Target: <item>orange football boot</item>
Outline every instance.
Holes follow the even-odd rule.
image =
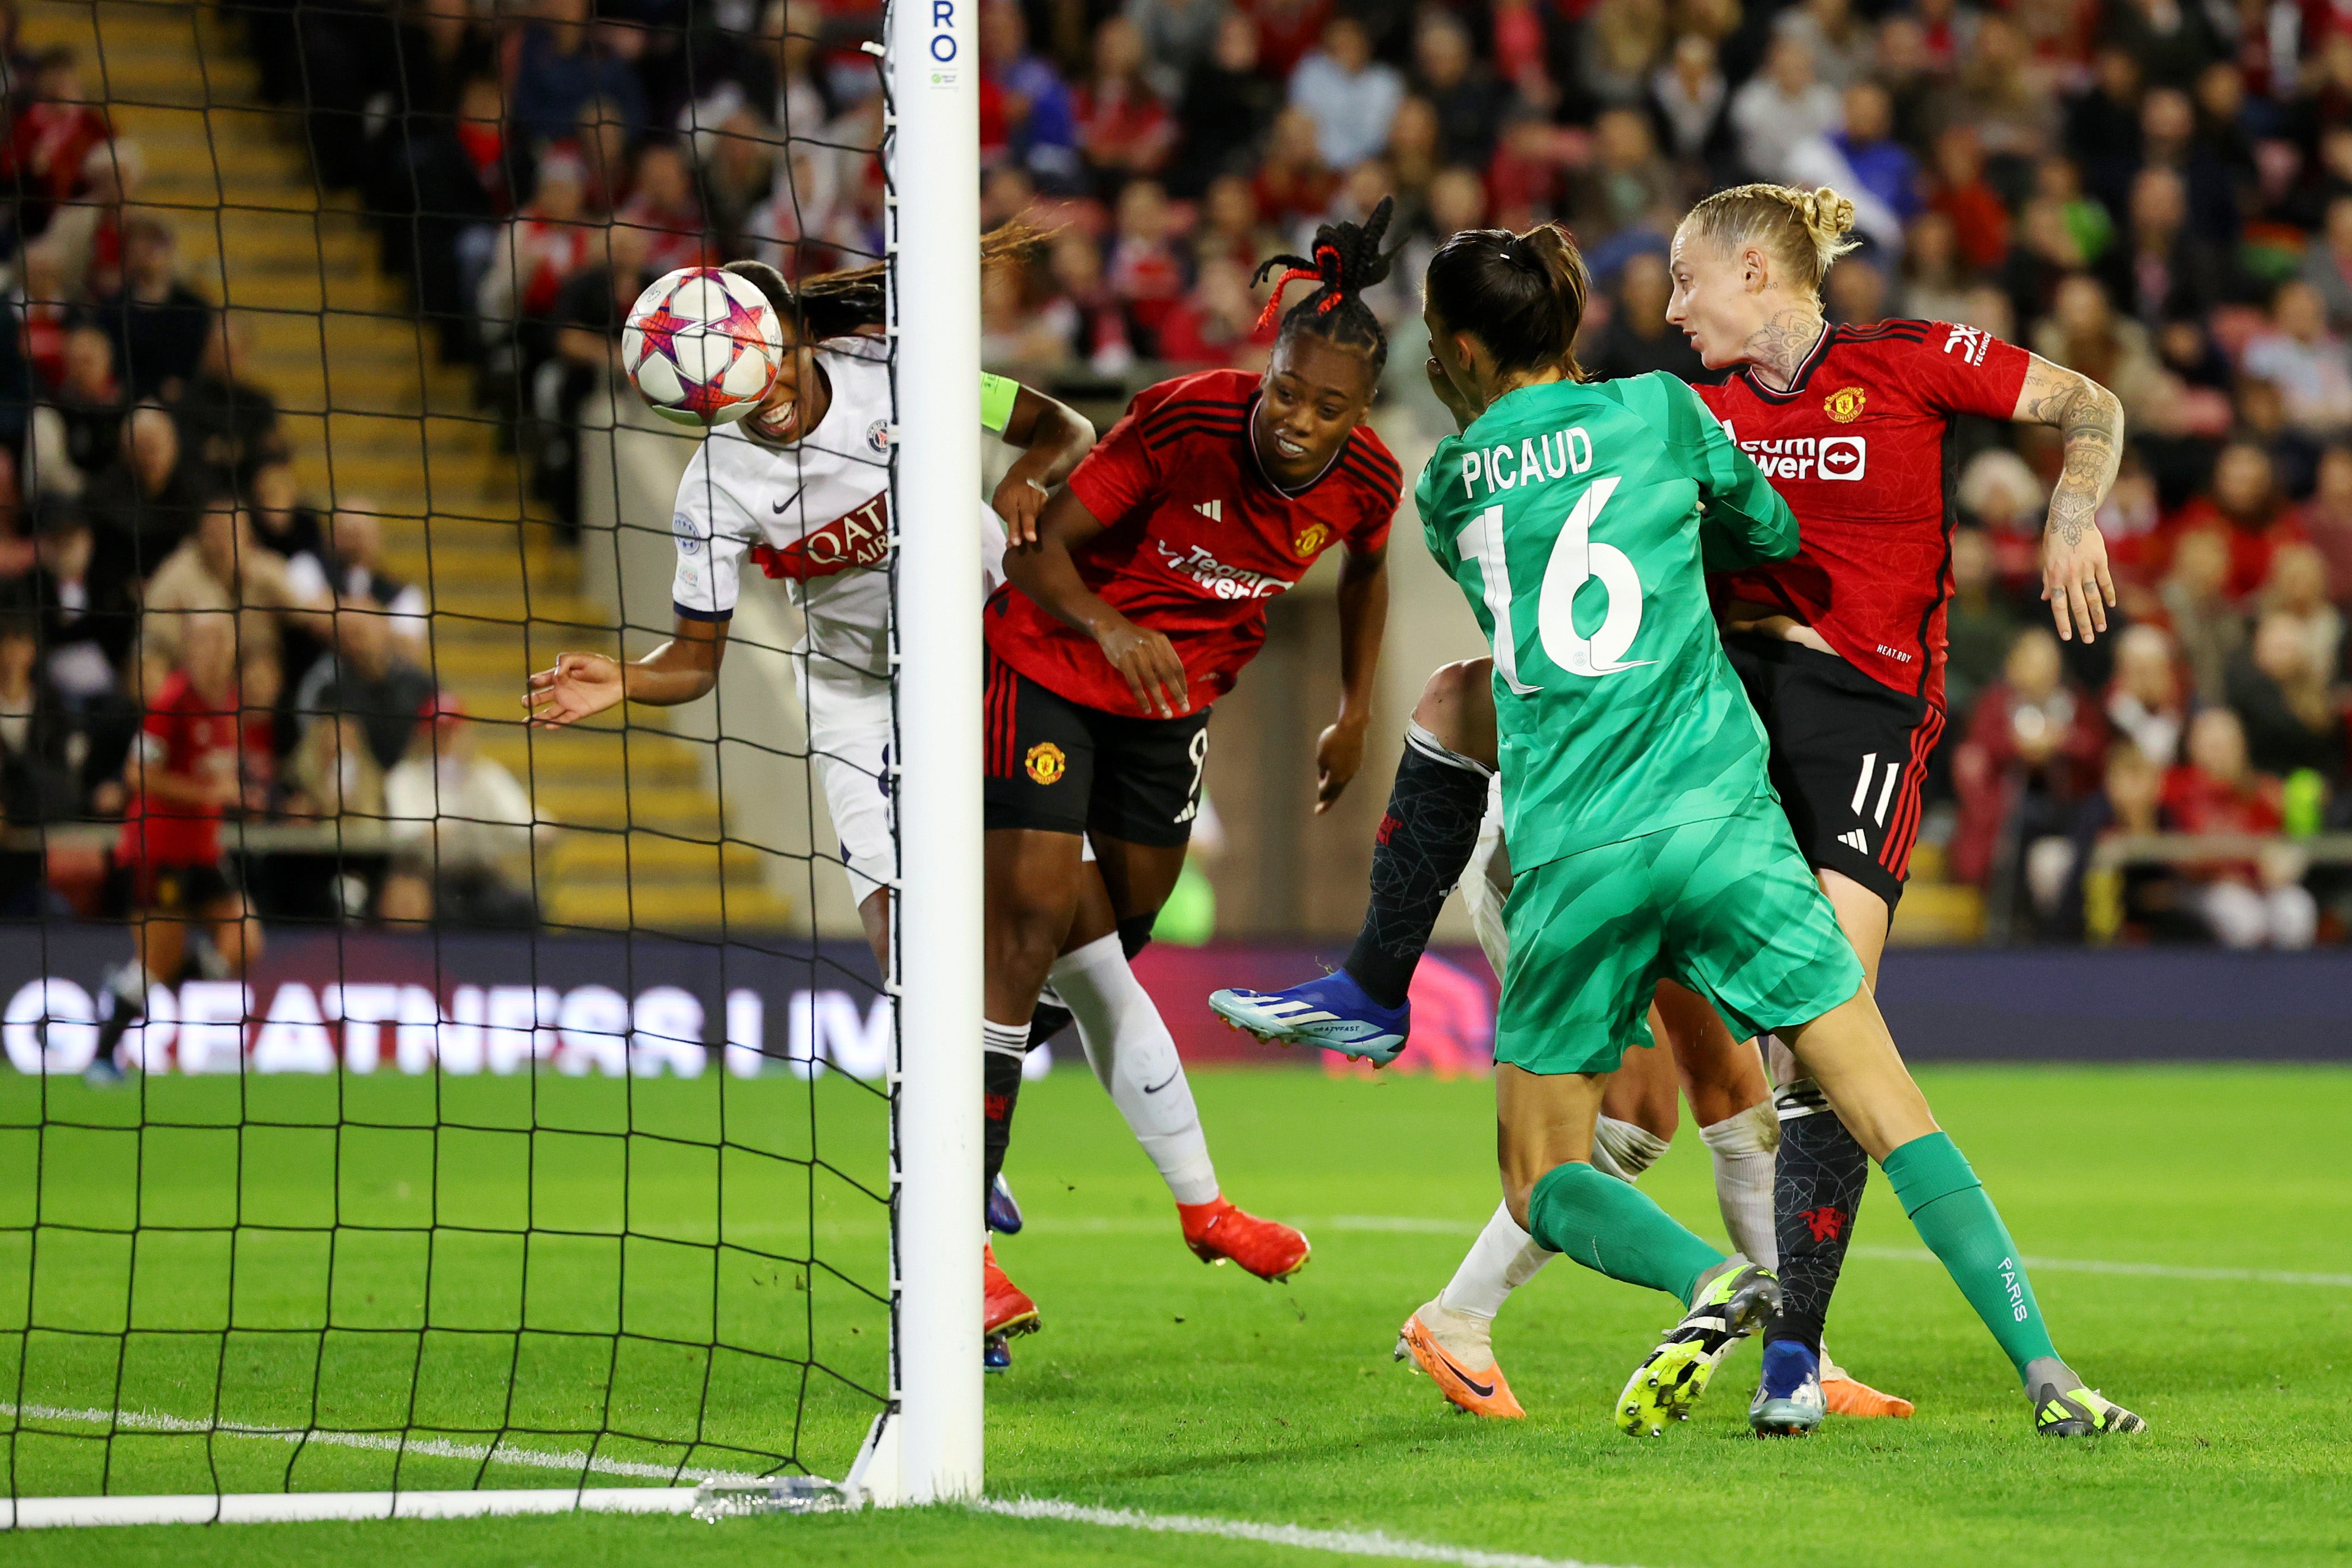
[[[1255,1277],[1273,1282],[1284,1281],[1306,1265],[1312,1250],[1307,1238],[1296,1228],[1248,1215],[1220,1195],[1202,1205],[1177,1204],[1185,1243],[1204,1263],[1218,1264],[1230,1258]]]
[[[1037,1309],[1032,1298],[1011,1282],[994,1259],[992,1244],[983,1244],[983,1335],[1013,1336],[1035,1331],[1041,1325]]]
[[[1827,1412],[1848,1417],[1908,1418],[1914,1415],[1914,1402],[1884,1393],[1856,1380],[1832,1360],[1824,1344],[1821,1357],[1821,1385]]]
[[[1407,1320],[1402,1327],[1395,1351],[1396,1359],[1411,1358],[1420,1371],[1432,1378],[1448,1401],[1465,1412],[1490,1418],[1523,1419],[1526,1413],[1516,1398],[1489,1351],[1484,1369],[1474,1369],[1465,1363],[1475,1355],[1457,1355],[1441,1344],[1428,1320],[1434,1318],[1441,1325],[1462,1321],[1468,1315],[1452,1312],[1433,1300]],[[1457,1340],[1472,1337],[1457,1332]]]

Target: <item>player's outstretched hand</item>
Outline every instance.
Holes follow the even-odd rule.
[[[2070,523],[2055,522],[2045,531],[2043,599],[2051,605],[2058,637],[2064,641],[2078,635],[2086,645],[2107,629],[2106,610],[2117,603],[2103,534],[2089,519],[2076,519]]]
[[[1037,520],[1049,495],[1047,489],[1036,479],[1010,471],[993,490],[991,504],[1005,526],[1008,548],[1022,549],[1033,546],[1038,542]]]
[[[1318,739],[1317,752],[1318,777],[1316,815],[1327,813],[1359,771],[1363,761],[1366,741],[1366,724],[1343,721],[1324,728]]]
[[[625,696],[622,666],[611,657],[596,654],[563,653],[552,668],[530,675],[528,691],[521,700],[530,716],[530,728],[557,729],[606,710],[619,704]]]
[[[1097,636],[1098,647],[1128,683],[1140,710],[1147,716],[1172,718],[1190,712],[1185,674],[1181,660],[1163,633],[1138,626],[1120,616]]]

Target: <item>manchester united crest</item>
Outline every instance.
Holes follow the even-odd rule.
[[[1840,389],[1830,394],[1823,404],[1825,411],[1832,421],[1843,424],[1852,423],[1863,413],[1866,400],[1866,391],[1858,385]]]
[[[1041,785],[1051,785],[1058,782],[1066,773],[1066,757],[1061,747],[1051,742],[1042,742],[1029,749],[1024,760],[1025,770],[1033,781]]]
[[[1328,529],[1321,522],[1310,522],[1293,539],[1293,553],[1302,559],[1311,558],[1324,548],[1330,537]]]

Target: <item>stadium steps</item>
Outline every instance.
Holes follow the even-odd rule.
[[[775,928],[790,916],[790,902],[768,890],[761,855],[722,841],[716,799],[703,783],[700,750],[664,733],[658,710],[629,710],[629,728],[533,735],[514,722],[525,675],[564,648],[615,648],[608,611],[581,596],[576,556],[557,545],[544,515],[523,499],[521,468],[475,405],[467,373],[438,364],[412,319],[406,286],[378,269],[375,245],[350,196],[316,191],[296,118],[259,103],[255,69],[209,6],[26,0],[21,19],[24,47],[72,46],[89,92],[106,97],[116,126],[145,156],[135,205],[175,229],[186,277],[234,311],[245,335],[246,372],[278,398],[306,494],[371,498],[384,515],[391,568],[426,587],[435,603],[434,671],[485,723],[481,745],[530,784],[541,818],[563,827],[538,866],[542,906],[551,922],[584,928],[709,929],[723,911],[730,926]]]

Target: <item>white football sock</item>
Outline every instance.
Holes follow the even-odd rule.
[[[1596,1120],[1592,1164],[1604,1173],[1633,1184],[1668,1151],[1671,1142],[1633,1123],[1603,1115]]]
[[[1778,1268],[1773,1196],[1779,1124],[1772,1101],[1769,1100],[1699,1131],[1712,1155],[1720,1211],[1735,1249],[1766,1268]]]
[[[1539,1246],[1512,1217],[1506,1204],[1499,1205],[1437,1300],[1447,1310],[1492,1320],[1512,1292],[1559,1255]]]
[[[1220,1191],[1192,1095],[1171,1036],[1149,994],[1134,977],[1117,933],[1105,936],[1056,960],[1049,980],[1075,1018],[1088,1062],[1180,1205],[1206,1204]]]

